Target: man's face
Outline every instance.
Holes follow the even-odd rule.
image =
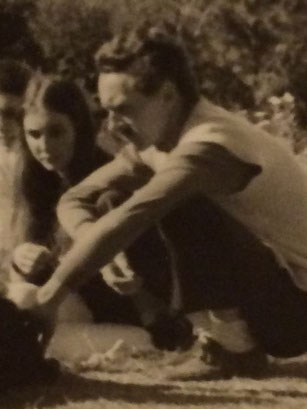
[[[161,89],[150,95],[146,95],[137,90],[137,79],[132,75],[124,73],[101,73],[98,82],[98,90],[101,106],[109,111],[109,129],[116,128],[116,123],[123,120],[132,125],[136,132],[129,133],[128,139],[140,149],[144,149],[149,146],[158,142],[163,135],[163,131],[167,125],[168,117],[165,112],[166,108]]]
[[[21,134],[22,128],[22,110],[23,98],[12,94],[0,93],[0,146],[10,147],[15,140],[19,139]]]

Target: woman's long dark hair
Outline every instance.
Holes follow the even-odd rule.
[[[97,162],[106,162],[106,158],[97,158],[97,151],[94,130],[90,110],[85,96],[79,87],[74,82],[56,77],[47,77],[37,73],[30,82],[26,95],[24,108],[25,114],[39,108],[67,115],[73,125],[75,132],[75,143],[74,154],[65,174],[66,186],[64,186],[63,180],[56,172],[46,170],[31,154],[24,137],[21,145],[23,161],[19,188],[20,207],[28,207],[28,221],[23,226],[24,231],[21,235],[20,241],[32,241],[48,245],[54,234],[56,223],[55,209],[60,196],[66,188],[79,182],[99,165]]]

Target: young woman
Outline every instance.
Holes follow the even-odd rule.
[[[12,280],[23,280],[39,285],[46,281],[57,263],[59,258],[70,244],[68,239],[58,226],[55,210],[59,198],[66,189],[80,181],[95,169],[108,161],[109,157],[96,146],[90,111],[85,97],[81,91],[73,82],[58,78],[36,74],[29,83],[24,104],[24,132],[21,145],[23,161],[23,170],[20,183],[17,187],[22,200],[16,212],[23,215],[23,223],[13,223],[12,235],[18,243],[13,253],[11,275]],[[101,275],[98,274],[81,288],[80,294],[96,321],[137,322],[136,314],[132,301],[117,294],[103,282]],[[87,309],[74,302],[72,308],[62,310],[62,320],[86,320],[90,318]]]

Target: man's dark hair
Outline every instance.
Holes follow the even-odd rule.
[[[157,90],[166,79],[175,84],[176,88],[187,104],[193,105],[197,100],[199,96],[199,92],[198,85],[183,44],[178,37],[170,30],[166,28],[152,27],[148,29],[135,30],[129,33],[124,32],[118,35],[111,41],[102,45],[96,55],[96,63],[97,67],[100,72],[126,72],[136,76],[139,80],[139,89],[146,94],[150,94]]]
[[[4,59],[0,61],[0,93],[13,94],[11,95],[22,96],[25,92],[26,88],[31,75],[30,69],[24,64],[20,62],[16,61],[12,59]]]

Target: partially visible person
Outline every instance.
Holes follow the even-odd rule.
[[[22,120],[24,96],[27,85],[31,75],[30,69],[25,65],[17,61],[9,59],[0,60],[0,259],[1,271],[6,271],[9,265],[10,253],[14,245],[11,233],[11,224],[16,215],[15,209],[20,199],[19,195],[18,186],[19,177],[22,172],[22,162],[20,152],[20,144],[22,131]],[[18,219],[13,221],[18,224]]]
[[[48,304],[57,303],[77,281],[109,262],[116,254],[131,245],[146,229],[170,214],[185,201],[197,196],[211,201],[225,212],[237,226],[232,237],[235,241],[237,229],[243,231],[238,249],[226,276],[220,276],[221,271],[209,271],[211,278],[216,273],[222,289],[232,299],[227,308],[215,306],[211,315],[212,326],[206,354],[221,375],[250,374],[255,367],[259,374],[266,361],[265,355],[286,356],[299,355],[307,350],[307,327],[305,318],[307,307],[306,239],[307,235],[307,174],[294,155],[282,142],[249,123],[239,116],[214,105],[200,95],[193,81],[187,58],[180,44],[157,30],[149,28],[146,32],[116,39],[104,45],[98,54],[99,89],[102,106],[109,110],[111,117],[122,114],[132,121],[138,131],[128,152],[94,173],[62,197],[59,207],[59,216],[62,223],[75,240],[75,244],[50,279],[38,292],[38,303],[48,309]],[[130,183],[135,177],[135,170],[145,164],[154,172],[152,178],[126,201],[99,220],[93,211],[92,196],[117,183]],[[188,264],[183,274],[189,275],[189,269],[194,265],[203,275],[203,308],[210,308],[207,297],[210,292],[210,280],[206,290],[207,271],[202,265],[202,254],[206,254],[205,242],[197,243],[198,254],[186,253]],[[255,264],[248,264],[249,251]],[[205,238],[206,218],[204,214],[203,233]],[[182,223],[191,221],[188,216]],[[193,242],[193,229],[190,233]]]

